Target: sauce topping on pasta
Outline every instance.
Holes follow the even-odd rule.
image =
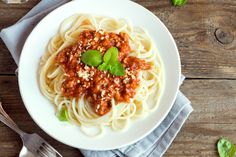
[[[134,97],[137,86],[138,88],[139,82],[138,75],[140,70],[146,70],[151,68],[150,64],[136,57],[127,56],[131,50],[129,43],[129,36],[125,33],[120,33],[118,34],[105,32],[101,30],[99,31],[90,30],[86,30],[80,33],[77,43],[65,48],[59,52],[56,57],[56,61],[62,68],[65,74],[65,79],[62,85],[61,90],[63,95],[67,97],[80,97],[84,96],[87,100],[92,106],[95,112],[99,115],[103,115],[110,111],[111,107],[111,100],[114,99],[116,103],[123,102],[128,102]],[[111,47],[117,47],[119,51],[118,59],[122,64],[125,69],[125,76],[117,76],[113,75],[106,71],[99,70],[95,67],[85,65],[81,60],[81,55],[87,50],[96,50],[101,51],[102,55]]]

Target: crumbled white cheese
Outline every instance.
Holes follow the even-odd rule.
[[[95,110],[97,113],[100,108],[101,106],[99,103],[96,107],[96,110]]]
[[[95,72],[94,71],[90,71],[90,75],[93,76],[94,76]]]
[[[103,50],[103,48],[98,48],[98,49],[101,53]]]
[[[95,36],[94,41],[97,42],[98,40],[97,36],[96,38]]]
[[[86,45],[86,48],[84,49],[87,49],[91,47],[91,43],[89,41]]]
[[[85,70],[81,70],[77,72],[78,76],[88,81],[90,76],[89,72]]]
[[[77,64],[80,64],[81,62],[79,58],[77,61]]]
[[[115,45],[118,47],[122,44],[119,42]]]
[[[120,80],[117,78],[114,79],[115,84],[119,84]]]
[[[129,78],[127,76],[123,81],[124,84],[127,84],[129,82]]]
[[[89,70],[89,68],[86,64],[84,68],[85,70]]]
[[[98,104],[96,108],[98,110],[100,108],[100,104]]]
[[[105,35],[105,38],[108,39],[109,37],[109,35]]]
[[[102,90],[101,95],[101,97],[104,97],[105,95],[105,90]]]
[[[104,33],[104,31],[100,30],[97,32],[100,33],[102,36]]]
[[[69,61],[71,61],[73,59],[73,55],[70,55]]]

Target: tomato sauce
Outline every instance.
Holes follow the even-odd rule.
[[[91,104],[95,112],[99,115],[103,115],[110,111],[111,107],[111,101],[114,97],[115,103],[124,102],[130,102],[130,99],[134,97],[137,86],[138,88],[139,82],[138,75],[140,70],[146,70],[151,68],[151,65],[140,59],[136,57],[127,56],[131,50],[129,43],[129,36],[125,33],[118,33],[120,34],[104,32],[103,30],[98,31],[90,30],[86,30],[81,32],[79,36],[78,41],[74,44],[61,50],[56,57],[56,63],[60,65],[64,71],[65,79],[62,85],[61,90],[63,95],[71,98],[85,96],[86,100]],[[119,51],[118,59],[122,64],[125,69],[125,76],[115,76],[106,71],[100,71],[95,67],[91,67],[84,64],[81,60],[81,54],[89,49],[101,51],[103,55],[109,48],[114,46],[117,47]]]

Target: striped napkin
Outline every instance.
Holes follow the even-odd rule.
[[[118,149],[106,151],[100,151],[80,150],[85,157],[117,157],[115,156],[124,157],[159,157],[163,155],[166,151],[174,139],[191,112],[193,111],[190,101],[180,92],[179,92],[171,110],[170,111],[167,116],[157,128],[152,132],[144,138],[137,142],[131,145]],[[15,61],[18,66],[20,54],[25,41],[27,37],[36,24],[46,15],[53,10],[58,7],[69,1],[70,0],[40,0],[42,1],[38,4],[22,18],[15,24],[11,26],[1,30],[0,34],[2,39],[6,45]],[[184,76],[182,76],[182,82],[184,80]]]

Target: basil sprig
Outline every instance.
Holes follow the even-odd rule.
[[[113,47],[109,48],[106,52],[103,57],[103,64],[99,65],[98,68],[100,70],[104,70],[104,71],[106,70],[110,72],[112,74],[118,76],[124,76],[125,72],[124,68],[120,62],[119,63],[118,56],[118,49],[116,47]]]
[[[68,121],[68,113],[66,107],[62,107],[57,113],[56,115],[59,120],[62,121]]]
[[[217,146],[218,152],[220,157],[234,157],[236,152],[236,146],[232,143],[226,139],[222,138],[217,142]]]
[[[172,0],[172,4],[175,6],[184,6],[182,5],[186,4],[187,0]]]
[[[125,70],[122,64],[119,62],[118,57],[118,49],[115,47],[110,47],[106,52],[102,58],[102,56],[101,52],[96,50],[89,50],[83,53],[82,56],[82,62],[87,65],[92,66],[98,67],[99,70],[104,71],[109,71],[112,75],[119,76],[124,76],[125,72]]]

